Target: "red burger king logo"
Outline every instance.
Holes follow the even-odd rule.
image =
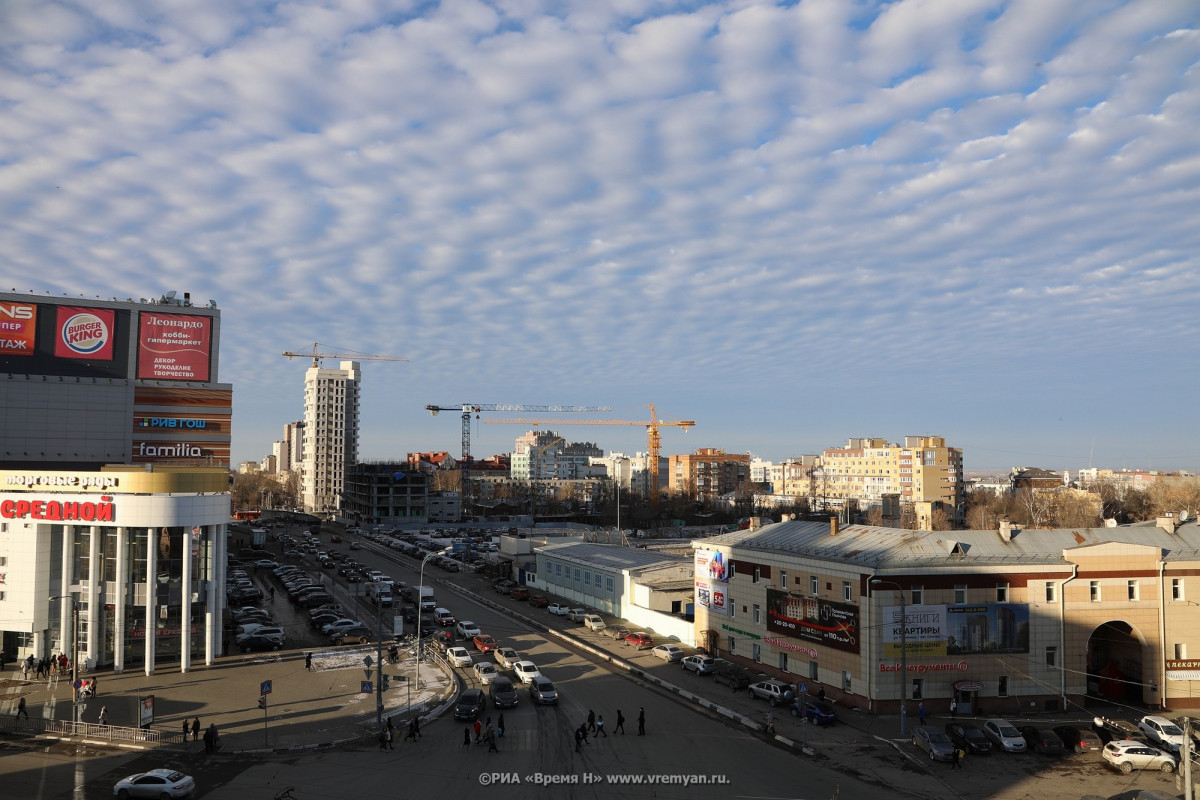
[[[56,355],[60,357],[110,360],[112,356],[112,348],[113,312],[103,309],[71,308],[60,307],[58,311],[59,335],[56,344]]]

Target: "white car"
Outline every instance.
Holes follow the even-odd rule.
[[[511,669],[516,662],[520,660],[520,655],[514,648],[508,647],[500,647],[495,651],[494,656],[499,667],[503,669]]]
[[[467,639],[472,639],[483,632],[473,621],[464,620],[457,622],[456,631],[460,637]]]
[[[570,610],[568,606],[556,603],[552,603],[547,607],[547,611],[552,614],[562,616],[566,616]]]
[[[131,775],[119,781],[114,785],[113,792],[117,798],[169,798],[185,798],[194,796],[195,785],[192,777],[171,769],[154,769],[147,772]]]
[[[483,685],[490,684],[498,674],[495,664],[491,662],[476,662],[473,668],[476,677]]]
[[[606,630],[606,624],[600,616],[596,614],[586,614],[582,620],[583,624],[594,632]]]
[[[670,644],[655,645],[651,650],[651,654],[665,661],[670,662],[680,661],[684,656],[684,652],[680,647]]]
[[[322,633],[328,636],[351,628],[360,626],[363,624],[359,621],[347,618],[343,618],[322,626]]]
[[[575,608],[568,609],[566,615],[569,621],[582,622],[588,613],[586,609],[577,607]]]
[[[681,661],[681,665],[684,670],[689,670],[693,671],[698,675],[707,675],[715,672],[718,665],[716,659],[708,656],[698,655],[684,657]]]
[[[1015,726],[1003,719],[990,719],[983,722],[982,729],[984,734],[995,746],[1004,751],[1016,753],[1025,752],[1027,748],[1027,743]]]
[[[1102,752],[1102,757],[1106,763],[1125,774],[1129,774],[1135,769],[1157,769],[1165,773],[1170,773],[1176,768],[1173,756],[1137,740],[1114,740],[1106,744]]]
[[[1184,733],[1174,722],[1162,716],[1150,715],[1142,718],[1138,723],[1138,728],[1154,743],[1161,749],[1173,753],[1179,752],[1183,744]]]
[[[526,660],[521,660],[513,664],[512,669],[517,678],[523,683],[527,684],[532,682],[534,678],[539,677],[542,675],[534,662]]]
[[[464,647],[458,646],[446,648],[446,656],[454,665],[463,667],[470,666],[473,662],[471,655]]]

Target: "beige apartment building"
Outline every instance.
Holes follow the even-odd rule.
[[[954,699],[963,713],[1002,715],[1076,707],[1090,694],[1147,709],[1182,709],[1200,706],[1200,657],[1200,620],[1188,595],[1200,596],[1200,525],[1166,517],[1153,524],[1091,529],[950,531],[935,532],[791,521],[695,541],[695,637],[715,654],[818,692],[821,688],[845,705],[877,713],[896,713],[906,696],[914,719],[918,700],[932,713],[945,713]]]
[[[691,493],[698,497],[713,499],[746,487],[750,481],[750,466],[751,458],[749,454],[727,454],[724,450],[715,448],[699,448],[691,454],[668,456],[668,490],[672,493]]]
[[[813,470],[810,499],[817,507],[842,508],[848,500],[856,502],[861,509],[882,504],[886,495],[897,495],[904,504],[941,504],[953,519],[965,500],[961,449],[947,446],[943,436],[908,436],[902,445],[875,438],[851,438],[843,448],[829,448],[822,452],[819,466]]]

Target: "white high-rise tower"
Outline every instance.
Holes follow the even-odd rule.
[[[302,474],[303,500],[306,512],[336,512],[339,508],[347,471],[357,460],[360,383],[361,376],[360,364],[356,361],[341,361],[338,370],[314,366],[306,371]]]

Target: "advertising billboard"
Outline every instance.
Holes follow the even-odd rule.
[[[57,358],[85,359],[93,361],[111,361],[113,357],[113,346],[115,313],[111,309],[59,306],[57,310],[56,335],[54,354]]]
[[[952,605],[918,605],[905,607],[906,626],[904,630],[905,647],[909,656],[936,656],[1004,653],[1029,653],[1029,609],[1027,604],[1004,603]],[[883,640],[885,657],[898,658],[901,654],[901,615],[899,605],[883,608],[884,617]]]
[[[0,355],[8,355],[29,356],[33,355],[36,336],[37,306],[31,304],[23,303],[0,302]]]
[[[857,606],[768,588],[767,593],[767,629],[775,633],[819,644],[849,653],[858,653],[859,610]]]
[[[728,604],[728,560],[724,553],[696,549],[694,559],[694,569],[696,596],[695,601],[697,605],[705,607],[710,613],[728,616],[730,612]]]
[[[144,312],[139,314],[137,379],[172,380],[207,382],[210,376],[212,317]]]

